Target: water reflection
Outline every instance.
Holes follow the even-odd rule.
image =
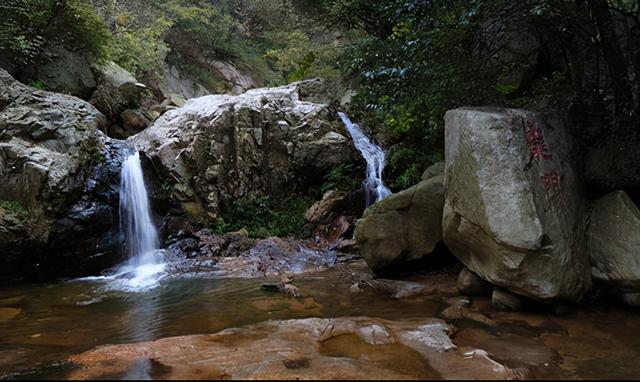
[[[289,298],[279,293],[271,293],[259,289],[264,280],[230,279],[186,279],[166,280],[157,288],[137,293],[104,289],[105,283],[99,280],[66,282],[47,285],[24,285],[0,289],[0,378],[43,378],[52,377],[63,378],[68,366],[64,362],[69,355],[80,353],[100,345],[148,341],[171,336],[212,333],[225,329],[270,320],[316,317],[365,316],[395,319],[438,317],[447,306],[442,296],[425,296],[404,300],[393,299],[386,293],[368,289],[355,293],[349,292],[350,281],[335,271],[298,277],[296,283],[304,297],[299,299]],[[598,363],[591,359],[580,375],[589,376],[600,370],[612,371],[605,365],[619,365],[618,369],[626,372],[635,368],[633,359],[640,355],[640,341],[623,333],[640,331],[640,313],[612,309],[606,312],[581,311],[572,316],[556,318],[537,315],[530,317],[543,323],[528,324],[512,319],[505,313],[492,312],[490,317],[498,323],[495,347],[501,350],[512,333],[540,342],[541,337],[548,341],[557,340],[559,344],[567,343],[567,331],[587,334],[575,337],[571,349],[587,349],[579,355],[587,358],[589,346],[598,349],[604,348],[598,341],[616,341],[616,352],[609,350],[598,354]],[[110,376],[114,378],[143,379],[156,378],[166,371],[152,359],[139,359],[124,375]],[[456,322],[461,340],[477,341],[477,323]]]

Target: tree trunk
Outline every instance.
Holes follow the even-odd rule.
[[[620,42],[615,31],[615,26],[608,8],[607,0],[588,0],[600,37],[600,42],[602,46],[604,57],[607,62],[612,77],[615,97],[616,114],[622,113],[626,113],[633,102],[632,93],[629,84],[628,70],[625,58],[623,54]]]

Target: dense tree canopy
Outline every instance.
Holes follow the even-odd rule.
[[[173,61],[212,90],[224,91],[208,71],[207,64],[211,59],[226,59],[256,76],[259,85],[274,85],[315,76],[344,79],[359,89],[352,110],[356,119],[378,132],[391,149],[389,172],[396,189],[416,182],[422,170],[442,156],[443,115],[446,110],[463,105],[495,105],[535,108],[560,108],[576,119],[580,138],[590,142],[615,133],[636,140],[637,131],[635,122],[640,104],[640,21],[638,0],[290,0],[278,1],[256,0],[151,0],[5,0],[0,5],[3,14],[0,27],[0,58],[26,68],[42,59],[43,48],[54,43],[90,50],[98,59],[111,59],[142,78],[160,76],[166,61]]]
[[[443,114],[448,109],[463,105],[486,104],[535,108],[559,108],[570,111],[584,129],[583,139],[598,139],[600,134],[636,130],[633,120],[640,105],[639,1],[629,0],[464,0],[395,0],[391,1],[337,0],[298,0],[298,4],[321,18],[328,24],[362,32],[365,36],[355,41],[347,53],[346,69],[358,78],[361,86],[357,101],[362,118],[368,116],[372,125],[383,125],[395,144],[391,158],[391,171],[397,179],[396,186],[404,187],[417,180],[421,170],[436,158],[441,149]]]

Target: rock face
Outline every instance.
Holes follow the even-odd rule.
[[[16,81],[4,71],[0,70],[0,179],[0,278],[48,270],[52,267],[76,267],[77,271],[87,270],[88,262],[101,261],[100,255],[88,259],[93,255],[107,253],[114,244],[107,232],[113,227],[105,227],[113,221],[113,206],[117,204],[117,185],[113,196],[112,182],[118,183],[119,165],[111,166],[117,151],[99,131],[104,123],[104,116],[89,104],[72,96],[36,90]],[[87,248],[93,240],[91,253],[84,252],[79,247]],[[57,249],[66,252],[64,261]]]
[[[588,231],[588,244],[592,268],[592,276],[597,280],[611,283],[620,291],[624,293],[640,292],[640,210],[624,191],[616,191],[596,201],[590,219]]]
[[[44,55],[48,58],[48,62],[41,66],[38,71],[38,78],[44,81],[48,89],[73,95],[85,99],[89,98],[97,85],[96,81],[92,72],[91,67],[94,60],[88,53],[81,51],[73,51],[61,46],[48,47]]]
[[[231,94],[240,94],[256,86],[252,77],[246,74],[241,73],[237,68],[228,62],[216,60],[212,60],[209,65],[216,71],[218,75],[226,84],[231,90]]]
[[[445,152],[446,161],[445,180],[445,209],[443,219],[444,241],[453,254],[469,269],[491,283],[519,294],[542,300],[562,299],[578,301],[590,286],[588,259],[584,254],[584,227],[582,213],[586,210],[581,185],[571,165],[571,143],[561,122],[551,117],[521,110],[469,108],[452,110],[446,113]]]
[[[116,119],[125,109],[137,106],[140,99],[141,92],[145,90],[145,86],[141,83],[130,73],[113,62],[109,62],[101,66],[95,67],[96,77],[99,78],[99,83],[89,102],[105,115],[111,119]]]
[[[164,74],[162,82],[157,85],[157,87],[165,98],[170,98],[172,94],[176,94],[180,95],[186,99],[200,97],[211,94],[211,92],[203,86],[182,74],[178,68],[174,65],[167,64],[165,67]]]
[[[407,261],[419,259],[431,254],[442,239],[442,214],[444,201],[443,190],[443,175],[438,175],[422,181],[413,187],[392,195],[368,208],[361,219],[357,221],[355,236],[362,256],[374,272],[382,272],[386,267]]]
[[[220,203],[246,195],[251,192],[279,193],[290,190],[311,176],[319,177],[338,164],[355,157],[355,152],[345,130],[327,103],[308,102],[307,90],[318,81],[304,81],[279,88],[254,89],[238,96],[214,95],[191,99],[181,108],[168,111],[150,127],[130,140],[148,156],[168,181],[174,198],[194,217],[217,217]]]

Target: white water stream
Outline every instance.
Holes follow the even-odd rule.
[[[119,268],[120,273],[128,275],[126,284],[133,288],[147,288],[155,285],[165,274],[164,251],[159,249],[158,233],[151,217],[149,200],[143,176],[139,153],[137,152],[126,159],[122,166],[120,188],[120,225],[125,235],[125,247],[129,260]]]
[[[382,175],[386,162],[385,153],[383,149],[377,145],[365,134],[360,126],[354,123],[342,112],[337,112],[352,137],[354,144],[365,160],[367,165],[367,171],[366,178],[363,184],[366,197],[366,205],[368,206],[374,202],[379,202],[393,193],[384,185]]]
[[[129,259],[104,276],[84,278],[85,279],[108,280],[107,289],[138,292],[147,290],[157,286],[159,281],[167,275],[165,257],[165,251],[159,248],[159,242],[158,233],[151,216],[149,199],[145,185],[139,154],[137,151],[128,157],[122,164],[119,197],[120,195],[120,227],[125,237],[125,251]]]

